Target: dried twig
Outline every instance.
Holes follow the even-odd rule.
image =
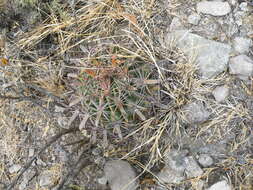
[[[80,173],[81,170],[90,163],[88,155],[85,159],[83,157],[88,150],[90,150],[90,148],[91,144],[89,142],[88,146],[84,146],[84,148],[82,152],[75,163],[74,164],[73,166],[70,170],[61,181],[56,190],[62,190],[62,189],[64,185],[65,184]]]

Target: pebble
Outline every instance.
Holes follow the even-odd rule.
[[[187,105],[183,108],[184,110],[187,121],[191,124],[203,123],[204,122],[209,119],[210,113],[211,112],[207,111],[207,110],[202,103],[198,102],[194,102]]]
[[[224,85],[225,86],[219,86],[214,89],[212,93],[212,94],[217,102],[219,102],[219,103],[224,101],[227,97],[229,94],[229,89],[228,87]]]
[[[97,179],[97,182],[102,185],[106,185],[107,183],[107,179],[104,175],[103,177]]]
[[[189,15],[188,18],[188,23],[195,25],[198,25],[201,18],[199,14],[194,13],[194,14]]]
[[[179,30],[184,29],[184,27],[181,21],[178,17],[174,17],[171,22],[170,27],[169,26],[170,31]]]
[[[189,156],[184,158],[185,172],[187,176],[187,178],[194,178],[202,175],[203,174],[203,170],[201,168],[192,156]]]
[[[226,182],[228,181],[222,180],[224,181],[220,181],[214,184],[210,187],[206,190],[232,190],[231,186]]]
[[[12,174],[17,172],[21,169],[21,165],[17,164],[12,165],[9,169],[9,172]]]
[[[185,180],[185,178],[183,174],[183,172],[179,172],[167,166],[165,166],[157,175],[158,178],[161,182],[169,184],[170,183],[175,183],[177,184],[184,180]]]
[[[35,151],[34,148],[30,148],[28,153],[28,157],[30,157],[34,156]]]
[[[244,53],[248,53],[250,49],[250,48],[252,45],[252,40],[249,38],[240,37],[236,37],[233,42],[233,46],[236,52],[243,54]]]
[[[53,180],[52,176],[53,178],[52,174],[48,173],[49,172],[44,172],[40,177],[39,183],[40,187],[45,187],[50,186],[54,184],[53,181]]]
[[[109,183],[111,190],[117,190],[121,189],[128,190],[133,190],[137,189],[137,185],[138,187],[135,177],[136,179],[136,174],[133,168],[127,161],[119,160],[115,160],[113,161],[109,161],[105,164],[104,169],[105,176]]]
[[[205,186],[205,182],[203,180],[199,179],[200,180],[192,180],[191,182],[194,190],[203,190]]]
[[[198,162],[204,167],[208,167],[212,165],[213,165],[213,161],[212,157],[208,156],[210,155],[205,154],[201,154],[199,157]]]
[[[229,73],[235,75],[237,75],[240,79],[245,80],[249,79],[247,78],[251,76],[252,76],[253,72],[253,60],[249,57],[245,55],[241,54],[243,55],[239,55],[230,59],[229,69]]]
[[[231,8],[228,2],[212,1],[203,1],[198,3],[197,4],[197,12],[201,12],[202,13],[211,15],[216,16],[222,16],[226,15],[231,12]]]
[[[248,3],[247,2],[244,2],[240,3],[239,7],[242,11],[246,12],[249,11]]]

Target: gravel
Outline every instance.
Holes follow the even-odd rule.
[[[204,13],[202,14],[207,14],[215,16],[222,16],[226,15],[231,12],[231,8],[228,2],[212,1],[203,1],[198,3],[197,4],[197,12]]]

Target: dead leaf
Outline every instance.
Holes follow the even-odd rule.
[[[4,58],[0,58],[0,62],[1,66],[5,66],[8,65],[9,61],[8,63],[8,59]]]
[[[94,78],[95,78],[97,74],[96,73],[93,69],[85,69],[84,72],[90,76]]]

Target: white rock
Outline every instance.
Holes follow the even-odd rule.
[[[9,168],[9,172],[12,174],[18,172],[21,168],[21,166],[19,164],[15,164],[13,165]]]
[[[191,59],[195,58],[199,71],[203,78],[211,78],[219,74],[227,69],[227,65],[231,48],[228,44],[221,43],[206,39],[198,35],[190,33],[189,31],[183,30],[176,30],[176,31],[168,33],[166,38],[165,45],[170,46],[174,43],[180,49]]]
[[[157,175],[158,178],[161,182],[169,184],[170,183],[179,183],[185,179],[184,174],[183,176],[183,172],[180,172],[176,171],[173,169],[167,166],[165,166]]]
[[[30,157],[34,156],[34,152],[35,152],[34,148],[30,148],[28,153],[28,157]]]
[[[219,86],[215,88],[212,93],[214,97],[217,102],[222,102],[226,99],[229,94],[229,88],[226,86]]]
[[[200,176],[203,174],[203,171],[195,160],[192,156],[189,156],[184,158],[185,172],[188,178],[192,178]]]
[[[242,4],[241,2],[239,6],[241,10],[246,12],[249,11],[248,5],[247,2],[242,2]]]
[[[184,29],[184,27],[181,21],[178,17],[174,17],[171,22],[170,26],[169,30],[170,28],[170,31],[179,30]]]
[[[213,161],[212,157],[208,156],[210,155],[205,154],[201,154],[198,160],[199,163],[204,167],[208,167],[212,165],[213,165]]]
[[[52,174],[48,173],[49,172],[44,172],[40,177],[39,183],[40,187],[45,187],[50,186],[54,184],[53,182],[53,178]]]
[[[239,53],[248,53],[250,49],[250,48],[252,45],[252,40],[250,38],[236,37],[233,42],[233,46],[236,52],[237,51]]]
[[[118,190],[122,189],[127,190],[135,190],[137,187],[138,186],[135,177],[136,179],[136,174],[134,170],[128,162],[120,160],[116,160],[114,161],[108,161],[105,165],[104,170],[105,176],[109,183],[111,190]]]
[[[107,181],[107,178],[104,176],[100,178],[97,179],[99,180],[97,180],[99,184],[104,185],[106,185]]]
[[[228,182],[224,180],[219,182],[218,182],[214,184],[210,187],[206,190],[232,190],[231,186],[227,183]]]
[[[184,150],[182,151],[172,150],[164,156],[165,163],[165,167],[157,174],[159,180],[165,183],[179,183],[185,179],[185,177],[190,178],[195,177],[201,176],[203,173],[203,171],[195,160],[192,156],[186,156],[188,152],[189,151]]]
[[[199,14],[194,13],[194,14],[189,15],[188,17],[188,21],[189,23],[194,25],[198,25],[199,22],[201,18]]]
[[[201,103],[194,102],[187,105],[183,108],[184,110],[187,121],[192,124],[198,123],[202,123],[206,121],[209,118],[210,114],[205,108],[203,104]]]
[[[230,59],[229,70],[230,74],[233,74],[238,76],[239,78],[247,80],[247,78],[253,75],[253,60],[249,57],[245,55],[241,55],[234,57]]]
[[[223,16],[231,12],[231,8],[228,2],[212,1],[203,1],[198,3],[197,4],[197,11],[205,14],[209,14],[215,16]]]

